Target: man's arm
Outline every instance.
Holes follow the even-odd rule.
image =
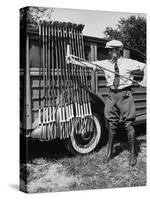
[[[146,70],[147,68],[145,63],[140,62],[135,60],[130,59],[129,62],[130,62],[129,65],[129,69],[131,72],[134,71],[139,70],[144,72],[144,76],[142,81],[138,83],[143,87],[146,87],[146,73],[147,75]]]
[[[147,76],[146,78],[147,74],[147,67],[146,64],[143,71],[144,73],[143,79],[140,83],[141,86],[146,87],[147,83],[146,85]]]
[[[82,61],[78,61],[71,56],[67,57],[66,56],[67,62],[68,63],[70,63],[84,67],[86,67],[87,69],[87,67],[93,70],[96,70],[96,64],[95,66],[96,63],[95,62],[91,62],[90,64],[90,62]]]
[[[100,60],[92,61],[92,62],[84,60],[83,62],[82,60],[80,61],[77,60],[71,55],[67,56],[66,55],[66,59],[67,63],[71,63],[77,65],[87,68],[89,68],[93,70],[97,70],[99,69],[104,70],[102,71],[108,70],[106,66],[107,66],[105,60],[98,61]]]

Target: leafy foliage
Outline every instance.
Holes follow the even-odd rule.
[[[126,19],[127,18],[120,18],[119,22],[118,20],[117,28],[107,27],[106,26],[106,30],[104,32],[106,39],[116,39],[121,40],[124,44],[124,45],[138,50],[144,53],[146,53],[146,19],[143,17],[137,16],[139,17],[133,16],[131,16]]]
[[[52,8],[35,7],[34,7],[25,7],[27,8],[22,8],[20,11],[20,23],[23,24],[27,23],[28,24],[32,25],[36,25],[38,24],[40,20],[50,21],[51,19],[52,14],[54,11],[54,9]]]

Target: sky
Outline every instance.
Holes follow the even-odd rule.
[[[99,37],[103,38],[104,36],[104,31],[107,26],[111,26],[111,27],[115,28],[116,24],[117,24],[119,19],[122,18],[126,18],[132,15],[137,16],[142,16],[146,17],[146,14],[140,13],[131,13],[119,12],[115,12],[88,10],[67,9],[61,8],[55,8],[53,13],[52,16],[52,20],[55,20],[69,22],[80,24],[80,23],[85,25],[84,29],[83,30],[83,34],[85,35]]]

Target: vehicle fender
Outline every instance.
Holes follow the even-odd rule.
[[[92,105],[92,109],[95,109],[93,110],[98,109],[99,109],[100,114],[104,114],[104,110],[105,106],[104,98],[100,95],[98,95],[95,93],[90,91],[89,93],[90,95],[90,101]]]

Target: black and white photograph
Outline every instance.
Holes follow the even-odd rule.
[[[20,190],[26,193],[58,192],[128,187],[143,186],[147,186],[146,161],[147,144],[146,129],[147,108],[146,101],[147,75],[147,59],[146,55],[147,37],[146,31],[147,23],[147,15],[143,13],[118,12],[97,10],[75,9],[29,6],[20,9],[20,73],[20,167]]]

